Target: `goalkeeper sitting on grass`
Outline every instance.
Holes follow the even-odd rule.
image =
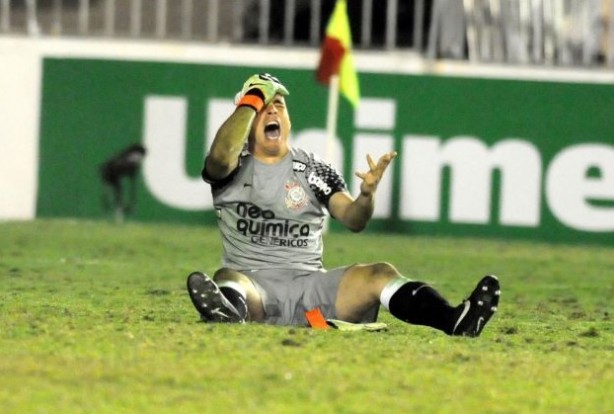
[[[190,274],[186,283],[190,297],[204,322],[246,322],[306,326],[306,311],[319,309],[325,318],[357,323],[375,322],[381,304],[395,317],[408,323],[429,326],[451,335],[478,336],[497,308],[500,290],[497,277],[488,275],[481,279],[469,297],[456,306],[452,306],[432,287],[422,282],[407,279],[392,265],[386,262],[353,265],[325,270],[322,264],[322,229],[327,212],[351,231],[359,232],[365,228],[373,213],[376,188],[389,164],[397,156],[396,152],[385,153],[376,162],[367,154],[368,169],[355,175],[361,180],[360,193],[354,198],[348,191],[344,179],[337,170],[312,153],[289,145],[291,123],[285,98],[290,93],[274,76],[263,74],[249,77],[236,98],[237,107],[220,128],[205,159],[202,175],[211,188],[223,244],[223,267],[215,272],[213,279],[200,272]]]

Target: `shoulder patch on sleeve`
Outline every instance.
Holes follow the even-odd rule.
[[[305,171],[305,177],[310,187],[320,202],[328,207],[328,203],[332,195],[337,192],[347,190],[345,182],[340,172],[320,158],[314,156],[308,161],[310,161]]]
[[[293,161],[293,171],[298,172],[302,172],[306,170],[308,165],[300,161],[294,160]]]

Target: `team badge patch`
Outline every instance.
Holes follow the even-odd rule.
[[[286,205],[289,209],[296,210],[301,209],[307,204],[308,200],[307,194],[303,188],[300,183],[294,180],[289,180],[285,185],[286,194],[285,201]]]

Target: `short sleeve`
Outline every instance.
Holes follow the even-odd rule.
[[[209,176],[206,170],[206,165],[209,155],[206,156],[201,174],[202,179],[207,183],[210,184],[213,190],[216,190],[224,187],[232,181],[237,174],[241,168],[243,163],[243,158],[249,154],[246,150],[240,155],[238,164],[236,168],[226,177],[220,180],[216,180]]]
[[[328,208],[329,201],[333,194],[342,191],[347,191],[347,187],[344,179],[340,172],[331,165],[323,160],[314,156],[309,161],[309,163],[305,171],[305,177],[309,186],[316,196],[319,202],[323,204]]]

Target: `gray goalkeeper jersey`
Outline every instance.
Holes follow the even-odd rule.
[[[292,147],[287,156],[277,164],[269,165],[259,162],[247,150],[241,154],[238,167],[225,179],[218,181],[211,180],[203,169],[203,179],[211,184],[213,199],[223,243],[223,266],[239,270],[282,269],[316,270],[322,268],[322,230],[330,196],[339,191],[346,191],[345,181],[338,171],[312,153]]]

